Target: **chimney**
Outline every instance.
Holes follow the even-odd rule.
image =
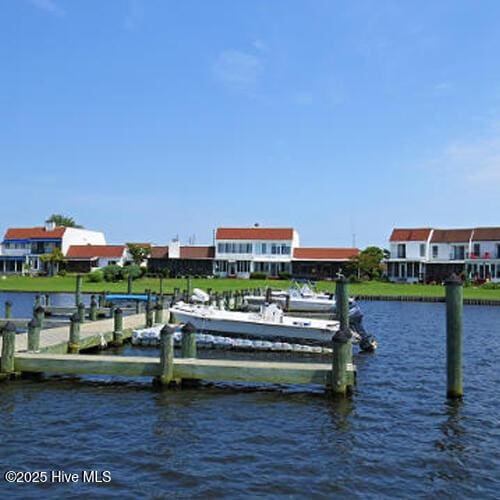
[[[180,257],[180,241],[177,239],[173,239],[169,245],[168,250],[168,255],[170,259],[179,259]]]
[[[48,221],[45,221],[45,230],[47,231],[51,231],[55,229],[56,227],[56,226],[55,222],[46,220]]]

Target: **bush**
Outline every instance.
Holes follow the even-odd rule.
[[[99,270],[95,270],[87,275],[86,281],[93,283],[98,283],[103,281],[104,277],[103,272]]]
[[[480,286],[480,288],[489,290],[493,290],[500,289],[500,283],[486,282]]]
[[[127,266],[123,267],[121,273],[121,277],[124,279],[128,279],[129,274],[131,276],[133,280],[137,279],[143,276],[144,272],[144,269],[140,266],[136,264],[134,264]]]
[[[123,277],[123,268],[117,265],[108,265],[102,269],[103,277],[106,282],[115,282],[120,281]]]
[[[282,272],[278,274],[279,278],[279,279],[284,280],[290,280],[291,278],[291,273],[287,272]]]
[[[262,272],[254,272],[250,274],[250,279],[256,279],[263,280],[267,278],[267,277],[266,273]]]
[[[65,269],[60,269],[58,273],[58,277],[59,276],[63,277],[66,276],[67,272]]]

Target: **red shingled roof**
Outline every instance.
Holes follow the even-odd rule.
[[[152,246],[151,249],[150,254],[150,258],[157,259],[164,259],[168,258],[168,250],[169,250],[168,246]]]
[[[433,243],[458,243],[469,242],[472,234],[473,229],[435,229],[432,236],[431,241]]]
[[[293,228],[267,228],[253,227],[251,228],[218,228],[216,232],[216,239],[221,240],[293,240]]]
[[[500,241],[500,227],[484,227],[480,228],[475,228],[473,238],[474,241]]]
[[[293,258],[303,260],[328,260],[333,261],[348,260],[358,255],[360,251],[356,248],[298,248],[294,249]]]
[[[73,245],[69,247],[66,257],[68,258],[79,259],[106,258],[121,258],[126,248],[125,245]]]
[[[391,234],[390,241],[426,241],[430,235],[431,229],[429,228],[395,228]]]
[[[4,236],[4,240],[25,239],[57,239],[62,238],[67,227],[57,227],[52,230],[47,230],[43,227],[35,227],[31,228],[8,228]]]
[[[180,259],[213,259],[215,255],[215,248],[212,246],[180,246]]]

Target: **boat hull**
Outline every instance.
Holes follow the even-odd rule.
[[[290,298],[289,303],[288,311],[299,312],[311,312],[334,313],[335,309],[335,304],[333,300],[324,300],[302,299]],[[247,297],[246,300],[248,305],[253,308],[257,308],[265,303],[265,297]],[[273,297],[272,300],[283,308],[286,308],[286,297],[280,297]]]

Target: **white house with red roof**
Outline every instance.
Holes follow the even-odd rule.
[[[394,229],[390,238],[390,258],[386,259],[387,273],[389,281],[408,282],[440,282],[447,278],[454,273],[458,275],[464,274],[473,280],[484,281],[488,280],[500,282],[500,227],[480,227],[478,228],[443,229],[432,228]]]
[[[235,277],[248,278],[251,273],[258,272],[277,277],[281,273],[292,273],[291,262],[294,249],[299,246],[299,236],[296,230],[292,228],[271,228],[251,227],[249,228],[217,228],[215,235],[215,250],[214,273],[222,277]]]
[[[65,258],[66,264],[66,269],[71,272],[89,272],[110,265],[115,265],[122,266],[133,261],[126,245],[72,245],[69,248]]]
[[[5,232],[3,240],[0,246],[0,274],[9,274],[22,273],[28,270],[36,273],[45,272],[45,264],[40,257],[51,253],[58,247],[65,256],[70,246],[75,244],[86,245],[96,244],[101,245],[106,243],[104,233],[80,228],[56,227],[54,223],[48,221],[44,227],[18,228],[10,228]]]

